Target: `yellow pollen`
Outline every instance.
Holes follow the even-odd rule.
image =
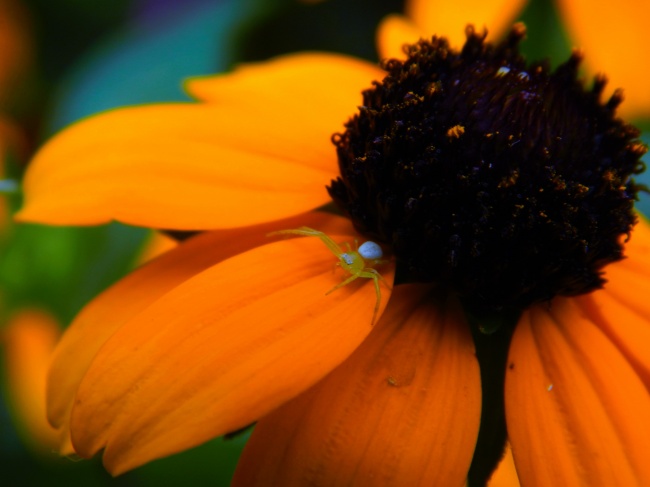
[[[455,125],[455,126],[449,129],[446,134],[448,138],[458,138],[465,132],[465,128],[461,125]]]

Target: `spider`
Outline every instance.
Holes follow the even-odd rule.
[[[382,260],[383,252],[380,246],[375,242],[367,241],[359,245],[355,238],[355,250],[352,249],[349,243],[344,243],[345,251],[330,237],[323,232],[304,226],[297,229],[274,231],[267,235],[290,234],[304,236],[311,236],[318,237],[339,260],[336,264],[351,275],[326,293],[327,295],[361,277],[373,280],[377,298],[371,323],[374,324],[381,302],[380,280],[390,289],[390,285],[373,266],[386,262]]]

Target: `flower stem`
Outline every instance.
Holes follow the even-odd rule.
[[[480,367],[482,390],[482,404],[481,423],[475,451],[468,474],[467,487],[482,487],[486,485],[503,456],[507,438],[504,397],[505,374],[509,345],[519,314],[506,313],[500,316],[484,316],[468,313],[476,349],[476,354]],[[494,326],[495,321],[501,321],[502,325]],[[486,333],[486,329],[490,329],[490,333]]]

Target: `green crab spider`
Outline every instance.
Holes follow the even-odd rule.
[[[346,241],[344,250],[330,237],[323,232],[304,226],[297,229],[274,231],[267,235],[294,235],[318,237],[339,260],[336,264],[351,275],[328,291],[327,295],[359,278],[373,279],[377,297],[372,320],[373,325],[381,303],[381,293],[379,281],[383,282],[390,290],[390,285],[373,266],[386,262],[382,260],[383,252],[380,246],[375,242],[367,241],[359,245],[355,238],[355,251]]]

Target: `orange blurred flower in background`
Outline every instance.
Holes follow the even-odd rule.
[[[60,334],[59,325],[49,314],[41,310],[23,309],[13,315],[2,330],[1,342],[4,353],[7,387],[10,393],[8,397],[13,415],[24,442],[41,454],[49,453],[60,445],[61,441],[56,431],[47,421],[45,403],[45,384],[52,353]]]

